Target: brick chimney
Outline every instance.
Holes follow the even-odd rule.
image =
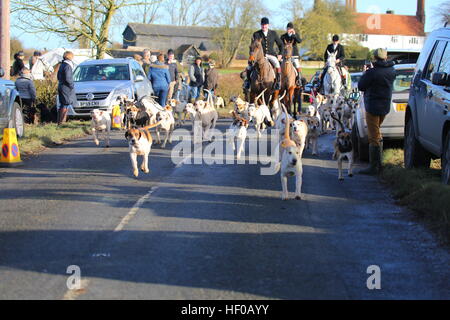
[[[416,16],[419,21],[423,24],[425,24],[425,0],[418,0],[417,3],[417,11]]]
[[[353,11],[357,12],[356,11],[356,0],[346,0],[346,6]]]

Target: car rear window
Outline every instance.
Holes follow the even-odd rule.
[[[414,69],[405,69],[401,70],[396,70],[397,75],[394,82],[393,91],[396,92],[404,92],[409,91],[414,73]]]
[[[97,65],[82,65],[78,66],[74,73],[74,82],[97,81],[125,80],[130,80],[130,75],[129,68],[127,64],[101,64]]]

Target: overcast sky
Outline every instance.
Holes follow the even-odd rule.
[[[412,15],[416,15],[416,6],[417,2],[414,0],[357,0],[357,8],[358,12],[376,12],[383,13],[389,9],[394,10],[396,14]],[[45,48],[66,47],[70,48],[72,45],[67,43],[66,41],[56,36],[46,34],[42,34],[38,36],[31,34],[26,34],[14,27],[14,19],[11,19],[11,34],[21,40],[26,48],[34,48],[41,49]],[[265,4],[272,14],[269,17],[273,26],[279,28],[284,28],[288,20],[287,16],[283,9],[283,4],[290,1],[285,1],[263,0]],[[425,24],[426,33],[441,26],[436,24],[436,11],[440,5],[450,0],[425,0],[426,8],[426,26]],[[122,42],[121,34],[127,24],[119,25],[113,28],[112,41]],[[314,1],[311,0],[304,1],[306,8],[310,7]],[[161,23],[169,23],[162,20]]]

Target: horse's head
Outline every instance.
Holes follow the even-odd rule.
[[[250,47],[250,55],[249,60],[252,62],[254,62],[258,60],[263,52],[262,45],[262,39],[255,39],[252,43]]]
[[[336,61],[337,51],[332,53],[331,53],[327,51],[328,55],[327,65],[330,67],[335,67],[336,65]]]
[[[290,41],[288,41],[284,40],[284,50],[283,54],[285,59],[290,59],[292,57],[293,47],[293,43]]]

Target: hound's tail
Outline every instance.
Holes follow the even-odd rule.
[[[160,121],[156,123],[142,128],[143,130],[147,130],[158,126],[161,124],[161,121]]]

